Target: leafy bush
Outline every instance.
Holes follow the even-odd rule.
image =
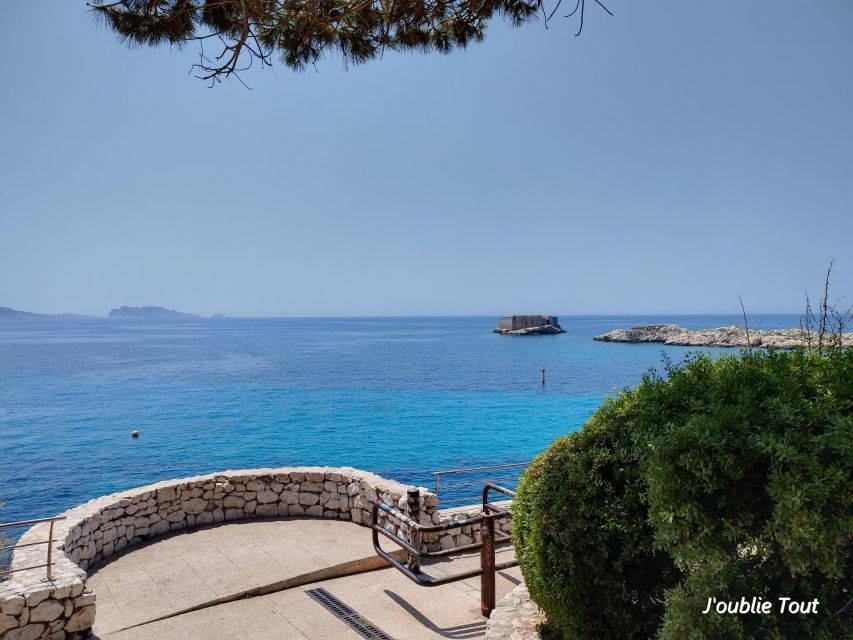
[[[746,353],[714,359],[694,355],[678,367],[667,364],[667,377],[648,374],[639,386],[606,402],[580,431],[558,440],[525,472],[514,507],[517,554],[532,595],[566,638],[660,638],[664,640],[719,638],[842,638],[850,634],[849,613],[837,614],[848,603],[853,503],[853,349],[828,353]],[[774,603],[771,614],[702,614],[709,597],[732,602],[755,596]],[[781,595],[800,601],[819,599],[818,614],[778,614]]]
[[[524,474],[512,506],[516,552],[531,596],[545,611],[549,620],[569,639],[647,638],[653,636],[660,623],[666,589],[676,586],[679,574],[669,556],[655,548],[653,530],[647,522],[647,509],[644,501],[645,485],[634,443],[634,430],[641,404],[637,402],[635,391],[605,402],[581,430],[556,440],[549,449],[534,460]]]

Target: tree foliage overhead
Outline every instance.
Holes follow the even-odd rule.
[[[301,70],[331,53],[340,54],[346,63],[360,64],[382,56],[385,50],[447,53],[483,39],[489,21],[499,16],[518,26],[541,15],[547,24],[560,8],[560,0],[547,12],[542,0],[92,0],[89,5],[97,16],[129,44],[155,46],[166,43],[179,46],[192,42],[200,42],[200,61],[194,67],[201,79],[217,81],[256,65],[271,66],[273,57],[278,54],[288,67]],[[567,17],[578,16],[582,30],[585,0],[579,0]],[[213,39],[216,53],[204,45]],[[591,0],[606,10],[600,0]]]

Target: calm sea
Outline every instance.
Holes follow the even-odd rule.
[[[737,316],[639,317],[560,317],[566,335],[509,338],[491,333],[494,317],[235,319],[167,323],[96,320],[87,321],[3,322],[0,326],[0,496],[5,502],[0,522],[51,515],[96,496],[164,479],[228,469],[294,465],[345,465],[370,470],[400,480],[429,486],[431,470],[527,461],[556,437],[579,428],[609,392],[637,383],[645,370],[660,365],[663,350],[678,359],[689,349],[593,342],[592,336],[615,328],[665,321],[696,328],[741,323]],[[797,316],[764,316],[750,321],[763,328],[798,325]],[[547,383],[540,385],[540,369],[546,369]],[[131,430],[140,430],[139,439],[130,439]]]

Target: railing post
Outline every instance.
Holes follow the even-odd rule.
[[[418,524],[420,523],[420,494],[418,489],[407,490],[407,505],[408,517],[413,521]],[[415,528],[411,528],[410,533],[410,543],[416,550],[421,551],[421,532]],[[410,554],[409,553],[408,564],[409,569],[415,572],[420,572],[420,559]]]
[[[494,529],[496,515],[485,513],[480,528],[482,545],[481,550],[481,612],[483,616],[488,618],[495,607],[495,588],[496,570]]]
[[[47,570],[46,572],[48,581],[52,580],[52,549],[54,526],[54,521],[50,521],[49,534],[47,556]]]

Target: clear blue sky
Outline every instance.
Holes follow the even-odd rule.
[[[574,38],[575,22],[556,20],[548,31],[539,22],[516,30],[495,22],[484,43],[449,56],[397,55],[347,70],[334,58],[301,75],[283,68],[244,75],[253,90],[227,83],[212,89],[188,75],[196,50],[129,50],[92,21],[82,0],[5,3],[0,28],[0,305],[41,312],[106,313],[112,306],[154,304],[205,314],[284,315],[738,312],[738,291],[752,312],[800,312],[805,288],[817,296],[826,264],[835,256],[834,292],[853,302],[853,1],[611,1],[612,19],[590,3],[583,36]]]

